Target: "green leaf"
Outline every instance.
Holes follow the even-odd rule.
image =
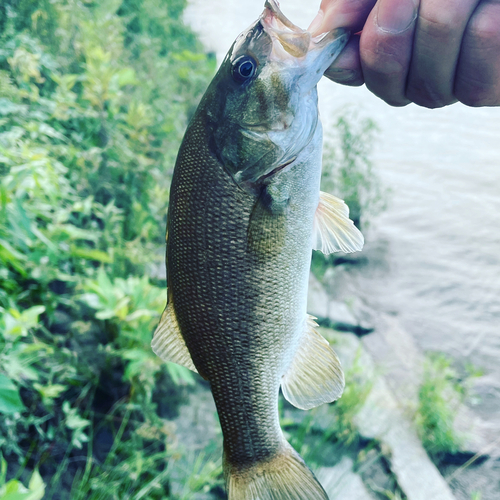
[[[7,469],[7,463],[3,456],[3,455],[0,451],[0,488],[5,484]]]
[[[41,500],[45,493],[45,485],[37,469],[33,473],[29,483],[29,489],[26,488],[20,481],[13,479],[5,484],[6,463],[2,456],[2,473],[0,479],[0,500]]]
[[[30,480],[29,485],[29,489],[30,493],[28,497],[25,498],[28,500],[41,500],[45,493],[45,485],[37,469],[35,469]]]
[[[111,255],[100,250],[71,246],[71,255],[89,260],[93,260],[98,261],[105,263],[112,263],[113,259]]]
[[[5,329],[5,334],[13,336],[26,336],[29,329],[34,328],[38,326],[38,319],[39,315],[46,311],[44,306],[34,306],[24,311],[20,312],[12,308],[4,315]]]
[[[64,385],[58,384],[51,384],[44,386],[35,382],[34,387],[40,394],[42,398],[46,398],[51,399],[59,397],[61,393],[65,391],[68,388]]]
[[[177,385],[181,383],[188,385],[195,385],[195,380],[192,371],[185,367],[169,361],[166,365],[167,370],[173,381]]]
[[[63,410],[66,415],[65,423],[67,427],[74,430],[77,429],[83,429],[92,423],[88,420],[84,419],[78,415],[78,408],[71,408],[69,402],[65,401],[63,404]]]
[[[9,414],[7,415],[18,413],[26,410],[26,408],[20,397],[19,393],[19,389],[15,386],[11,380],[4,375],[0,373],[0,413]]]
[[[124,68],[117,73],[118,79],[118,83],[120,87],[127,85],[134,85],[138,83],[137,79],[136,78],[135,71],[131,68]]]

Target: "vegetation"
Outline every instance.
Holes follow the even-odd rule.
[[[356,113],[347,112],[339,117],[334,128],[326,131],[323,158],[323,169],[321,183],[321,189],[337,196],[345,201],[349,208],[349,215],[357,227],[365,233],[378,215],[386,209],[391,190],[384,187],[372,164],[371,157],[373,145],[377,130],[375,123],[369,119],[361,119]],[[313,252],[312,267],[313,274],[321,281],[328,268],[345,263],[356,263],[356,258],[347,258],[342,254],[332,254],[325,256],[320,251]]]
[[[479,372],[470,367],[468,376],[465,380],[461,380],[457,372],[452,368],[450,359],[440,354],[428,356],[425,363],[423,377],[419,392],[419,402],[416,414],[416,422],[420,437],[424,446],[430,455],[438,462],[444,455],[457,453],[463,444],[464,437],[455,430],[454,422],[458,407],[469,395],[469,381],[471,377],[478,376]]]
[[[361,119],[353,112],[349,112],[339,117],[334,128],[335,135],[326,133],[323,160],[322,189],[339,197],[346,202],[350,210],[350,216],[357,226],[363,229],[368,228],[374,218],[386,208],[389,190],[383,186],[374,168],[370,158],[377,128],[374,122],[369,119]]]
[[[193,34],[180,22],[185,0],[6,0],[0,4],[0,448],[3,453],[0,498],[38,498],[44,481],[47,498],[126,498],[157,499],[169,494],[169,457],[183,456],[166,418],[175,415],[175,405],[193,376],[176,365],[164,365],[150,351],[150,335],[165,303],[165,281],[148,279],[152,263],[161,265],[170,174],[183,130],[214,69],[215,61],[205,54]]]
[[[45,486],[39,473],[36,469],[32,475],[27,489],[20,481],[13,479],[7,482],[6,483],[7,467],[7,463],[0,453],[0,499],[21,500],[41,500],[45,493]]]

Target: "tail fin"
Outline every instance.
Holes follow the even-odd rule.
[[[228,496],[228,500],[328,500],[328,496],[312,472],[294,449],[287,443],[287,447],[279,454],[275,456],[269,461],[261,462],[243,470],[238,470],[224,460],[224,466]]]

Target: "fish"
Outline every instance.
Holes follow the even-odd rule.
[[[200,374],[210,385],[223,433],[223,469],[229,500],[324,500],[329,498],[311,470],[285,438],[280,427],[278,405],[280,386],[286,400],[302,410],[339,399],[345,384],[340,361],[307,312],[307,292],[312,250],[354,252],[362,249],[364,237],[349,218],[348,206],[341,200],[320,190],[322,143],[322,129],[318,113],[316,86],[322,75],[346,45],[350,32],[341,28],[314,37],[288,20],[274,0],[267,0],[262,15],[236,39],[209,86],[189,124],[179,150],[172,179],[167,220],[167,304],[152,340],[153,351],[165,361],[175,362]]]

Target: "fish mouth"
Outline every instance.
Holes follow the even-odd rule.
[[[337,28],[325,33],[322,33],[314,37],[310,32],[297,26],[286,17],[280,9],[277,0],[266,0],[264,10],[260,18],[264,30],[274,39],[278,41],[282,49],[288,54],[288,58],[304,58],[312,51],[321,50],[333,42],[337,49],[331,56],[333,59],[341,52],[348,40],[350,35],[349,30],[342,28]],[[279,58],[284,59],[283,51],[280,51]],[[273,48],[276,49],[276,44],[273,44]]]

